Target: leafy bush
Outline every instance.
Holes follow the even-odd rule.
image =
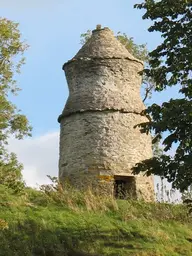
[[[22,178],[22,173],[21,173],[23,166],[18,161],[15,154],[13,153],[9,154],[11,155],[6,154],[2,160],[0,157],[0,184],[2,184],[12,189],[15,193],[19,193],[23,192],[25,185],[25,184]]]

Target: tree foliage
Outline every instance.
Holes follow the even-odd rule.
[[[4,157],[3,161],[0,161],[0,185],[4,185],[12,189],[14,192],[19,193],[23,191],[25,184],[22,178],[22,174],[21,172],[23,168],[22,164],[19,163],[15,154],[13,153],[9,153],[11,154],[6,154],[6,157]]]
[[[154,23],[147,29],[151,32],[160,32],[163,40],[153,51],[149,53],[149,68],[144,71],[146,75],[155,81],[156,84],[155,91],[162,91],[168,87],[175,86],[179,87],[180,98],[176,99],[171,99],[161,105],[154,104],[146,109],[146,113],[150,118],[150,122],[141,125],[142,132],[153,132],[155,136],[153,143],[157,140],[162,139],[165,131],[169,133],[163,140],[164,152],[161,156],[146,160],[139,164],[134,168],[134,172],[138,173],[141,171],[145,171],[147,175],[154,174],[160,175],[168,179],[169,182],[173,182],[173,187],[180,189],[182,191],[188,188],[192,183],[192,0],[177,0],[179,1],[165,0],[157,1],[151,0],[147,0],[143,3],[135,5],[135,8],[144,9],[145,13],[142,19],[149,19]],[[171,149],[175,144],[176,148],[174,156],[167,155],[166,152]]]
[[[16,138],[21,139],[25,136],[30,134],[31,128],[25,115],[21,114],[19,109],[10,101],[10,95],[17,95],[17,93],[20,89],[17,85],[15,78],[15,74],[20,73],[21,66],[25,63],[24,62],[23,54],[28,47],[26,43],[21,40],[21,36],[20,32],[18,28],[18,23],[13,22],[4,18],[0,18],[0,184],[6,180],[6,182],[11,179],[14,180],[21,180],[21,165],[17,162],[16,157],[14,154],[9,155],[6,148],[8,141],[9,135],[14,135]]]

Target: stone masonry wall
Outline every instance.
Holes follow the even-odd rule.
[[[72,180],[78,179],[77,183],[80,182],[80,176],[82,176],[82,183],[85,184],[85,176],[89,177],[88,182],[92,183],[90,177],[92,175],[98,180],[99,175],[107,175],[111,176],[116,175],[131,175],[131,168],[138,162],[147,158],[151,157],[152,151],[151,153],[150,137],[145,134],[141,134],[138,128],[133,127],[140,122],[146,121],[146,118],[137,114],[129,113],[124,113],[109,111],[97,111],[95,112],[86,112],[74,114],[67,118],[61,120],[60,149],[60,177],[63,181],[65,177],[74,177]],[[152,186],[151,178],[143,179],[136,184],[141,187],[149,181]]]
[[[151,146],[149,142],[150,138],[147,134],[141,134],[138,128],[133,127],[140,122],[145,122],[146,118],[137,114],[129,113],[121,113],[117,111],[114,112],[109,110],[104,112],[100,111],[79,113],[71,115],[71,116],[61,120],[60,149],[60,169],[64,175],[65,174],[75,173],[79,170],[93,169],[108,170],[112,170],[114,174],[125,173],[131,173],[131,168],[138,162],[151,156]]]
[[[140,113],[145,107],[141,99],[140,94],[141,77],[138,73],[143,69],[143,65],[135,61],[131,61],[127,59],[117,59],[88,59],[79,60],[69,63],[65,68],[66,76],[69,87],[69,97],[63,112],[63,116],[67,116],[73,113],[82,112],[88,110],[102,110],[111,109],[124,112],[129,112]]]
[[[61,130],[60,135],[60,145],[59,176],[62,181],[68,180],[76,187],[92,185],[107,193],[113,193],[113,179],[114,175],[131,175],[131,168],[137,163],[152,156],[151,139],[150,135],[142,134],[139,129],[134,127],[138,124],[149,120],[140,114],[145,107],[141,99],[140,94],[141,77],[140,72],[143,68],[143,64],[129,54],[127,50],[115,39],[112,33],[108,28],[100,31],[95,31],[90,41],[84,45],[75,58],[64,65],[64,68],[69,88],[69,97],[62,113],[59,118]],[[135,176],[138,195],[148,201],[152,200],[153,194],[153,182],[152,177],[145,177],[140,175]]]

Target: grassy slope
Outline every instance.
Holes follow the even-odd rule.
[[[116,202],[111,199],[104,200],[97,198],[90,194],[86,196],[68,195],[63,198],[60,195],[56,198],[46,196],[43,193],[30,190],[23,196],[16,196],[2,186],[0,186],[0,256],[32,256],[43,255],[50,256],[54,255],[59,256],[72,255],[92,256],[105,255],[116,256],[120,255],[157,256],[188,256],[192,255],[192,220],[187,216],[186,211],[183,206],[176,206],[165,204],[149,204],[141,202],[125,201],[120,201]]]

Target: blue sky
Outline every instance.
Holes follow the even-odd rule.
[[[115,32],[121,31],[133,37],[138,44],[147,43],[149,48],[152,49],[159,43],[160,36],[147,32],[147,28],[150,22],[142,20],[142,11],[133,9],[133,5],[140,0],[124,0],[120,1],[114,0],[97,1],[77,0],[52,0],[44,1],[33,0],[31,4],[25,3],[30,1],[19,0],[15,1],[8,0],[4,1],[1,9],[1,15],[9,19],[19,22],[22,35],[30,46],[26,54],[26,64],[22,69],[22,73],[18,78],[19,84],[22,90],[19,96],[15,99],[16,103],[28,117],[33,127],[33,134],[34,136],[43,134],[48,131],[58,129],[57,117],[61,112],[67,97],[68,92],[64,74],[62,70],[63,63],[72,58],[80,48],[80,34],[84,32],[88,29],[94,29],[97,23],[109,27]]]
[[[31,1],[21,0],[0,0],[1,10],[1,16],[9,19],[18,22],[22,37],[30,46],[26,54],[26,64],[22,69],[22,73],[17,79],[22,90],[18,97],[14,99],[15,102],[25,115],[26,114],[33,128],[33,138],[21,142],[17,142],[12,139],[10,143],[10,149],[17,152],[20,161],[24,162],[25,172],[29,174],[29,169],[38,175],[30,179],[28,174],[28,180],[39,181],[39,173],[48,174],[57,174],[59,124],[57,122],[57,118],[62,111],[68,95],[68,90],[64,74],[62,70],[62,65],[74,56],[81,46],[80,43],[80,34],[90,29],[94,29],[98,23],[104,27],[108,27],[115,32],[121,31],[134,38],[136,43],[140,44],[147,43],[148,49],[152,50],[160,43],[161,39],[159,33],[150,33],[146,30],[150,26],[150,21],[143,21],[142,18],[143,11],[134,9],[133,5],[142,1],[140,0],[106,0],[102,1],[74,0],[35,0]],[[150,101],[160,103],[169,98],[176,95],[174,90],[169,90],[161,94],[155,93]],[[49,160],[45,167],[36,165],[38,158],[40,163],[44,159]],[[28,155],[32,155],[30,160]],[[51,165],[51,171],[48,169]],[[41,175],[41,181],[44,176]],[[54,143],[52,147],[50,143]],[[49,147],[50,151],[46,151]]]

